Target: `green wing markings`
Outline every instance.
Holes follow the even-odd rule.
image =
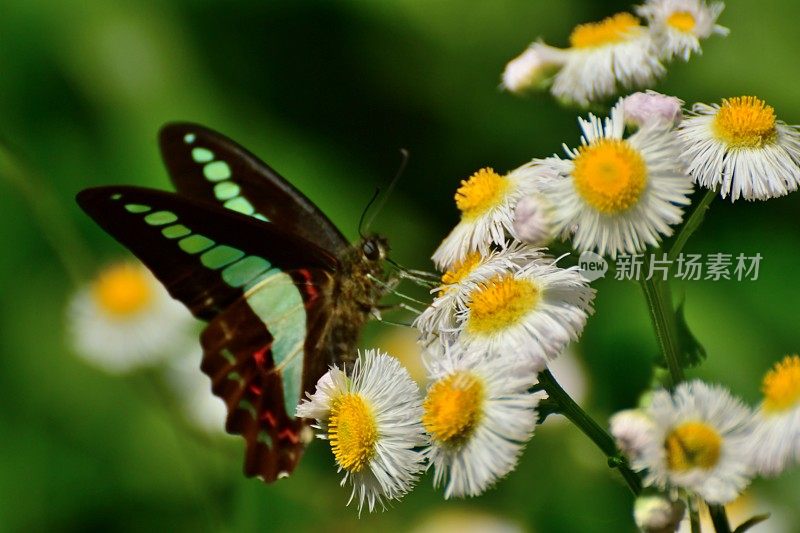
[[[128,212],[136,214],[145,213],[151,210],[151,207],[146,205],[136,204],[130,203],[132,204],[125,204],[125,208]]]
[[[192,160],[198,164],[203,165],[202,172],[206,180],[215,184],[213,191],[217,200],[223,203],[224,207],[267,222],[268,218],[261,214],[257,213],[251,202],[241,195],[241,190],[238,184],[231,181],[232,173],[230,165],[225,160],[215,160],[216,155],[211,149],[197,146],[192,148],[191,153]],[[196,139],[196,134],[189,133],[184,136],[184,143],[193,144]]]
[[[265,447],[272,448],[273,446],[273,441],[271,437],[268,433],[264,431],[260,431],[257,437],[257,441],[262,443],[267,446]]]
[[[263,274],[272,268],[271,262],[257,256],[248,256],[225,268],[222,272],[222,279],[229,285],[235,288],[243,287],[256,280],[260,279]]]
[[[162,229],[162,233],[166,238],[170,239],[174,239],[183,237],[191,234],[191,230],[185,226],[181,224],[175,224]]]
[[[203,265],[207,267],[215,270],[223,267],[240,259],[245,256],[244,252],[236,248],[225,245],[219,245],[203,253],[200,258]]]
[[[181,249],[190,254],[195,254],[204,251],[213,246],[214,246],[215,242],[200,234],[193,234],[178,241],[178,244]]]
[[[280,371],[281,379],[283,384],[285,408],[287,413],[293,413],[300,398],[301,392],[303,357],[305,341],[307,333],[307,316],[302,296],[290,275],[273,268],[270,275],[264,277],[245,294],[247,302],[253,311],[265,324],[273,336],[272,355],[276,370]]]
[[[156,226],[170,224],[177,221],[178,217],[174,213],[167,211],[159,211],[157,212],[151,213],[145,216],[145,222],[151,225]]]

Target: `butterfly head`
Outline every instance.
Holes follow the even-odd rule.
[[[377,235],[371,235],[363,238],[359,244],[360,251],[362,257],[362,261],[370,263],[379,263],[386,259],[389,250],[388,241],[384,237]]]

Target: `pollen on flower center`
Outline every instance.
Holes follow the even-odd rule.
[[[460,372],[449,376],[432,385],[423,404],[424,412],[422,422],[427,432],[437,441],[445,445],[457,446],[467,440],[480,421],[482,414],[482,407],[484,396],[484,387],[482,382],[474,375],[464,372]]]
[[[532,281],[524,279],[517,279],[509,275],[498,275],[490,280],[474,291],[468,304],[470,312],[467,327],[470,331],[480,333],[489,333],[500,330],[515,324],[532,309],[538,304],[540,292],[538,288]]]
[[[721,453],[722,439],[716,430],[704,422],[690,421],[677,426],[667,435],[664,445],[669,469],[676,472],[682,472],[697,468],[709,470],[717,464]]]
[[[589,205],[604,214],[618,214],[628,210],[637,203],[647,183],[647,167],[641,154],[626,141],[617,139],[602,139],[592,144],[582,146],[574,160],[573,178],[578,193]]]
[[[693,14],[687,11],[676,11],[669,16],[666,21],[667,25],[677,30],[685,33],[689,33],[693,31],[696,25],[696,20]]]
[[[375,452],[375,446],[378,440],[377,422],[371,409],[360,395],[352,393],[346,393],[332,401],[328,427],[328,438],[336,461],[343,468],[351,472],[359,472],[367,465]]]
[[[787,356],[779,362],[765,375],[762,388],[764,395],[764,401],[763,406],[766,411],[776,412],[792,408],[800,402],[800,355]]]
[[[153,296],[153,288],[145,270],[137,265],[127,264],[119,264],[110,267],[100,274],[93,287],[93,295],[100,308],[110,314],[119,316],[137,313],[147,307]]]
[[[503,198],[510,185],[508,178],[499,175],[492,169],[487,167],[479,170],[467,180],[462,180],[461,185],[455,195],[456,204],[463,217],[474,218],[481,215],[491,208],[499,204]]]
[[[776,138],[776,118],[773,107],[767,105],[764,101],[753,96],[743,96],[724,99],[722,104],[714,119],[712,127],[716,136],[730,147],[739,148],[757,148],[774,142]]]
[[[624,41],[631,36],[634,31],[639,28],[639,20],[629,13],[623,12],[606,18],[598,22],[587,23],[576,26],[569,37],[570,45],[575,48],[584,48],[597,47]]]
[[[453,284],[458,283],[464,279],[479,263],[482,257],[480,253],[476,251],[469,254],[462,260],[454,265],[451,269],[447,271],[443,274],[441,279],[444,284]]]

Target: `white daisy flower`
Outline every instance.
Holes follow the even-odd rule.
[[[444,273],[441,279],[442,285],[432,291],[436,295],[433,301],[415,320],[413,326],[419,330],[421,339],[426,343],[434,339],[438,339],[453,331],[456,326],[456,318],[458,295],[468,288],[463,282],[470,277],[475,270],[484,265],[510,268],[514,265],[524,266],[535,259],[543,257],[544,253],[540,249],[517,242],[511,242],[500,249],[492,251],[485,255],[476,252],[472,252]]]
[[[576,267],[565,269],[557,267],[554,259],[543,255],[524,265],[510,264],[486,264],[476,269],[471,276],[463,281],[464,289],[457,294],[457,328],[454,333],[465,348],[496,357],[514,354],[532,361],[537,371],[543,369],[549,361],[561,353],[570,341],[577,339],[592,311],[592,301],[595,293]]]
[[[475,173],[467,180],[463,180],[455,195],[456,204],[461,213],[461,220],[443,241],[434,253],[432,258],[437,267],[443,270],[449,269],[466,258],[469,253],[477,251],[486,256],[493,244],[501,246],[506,242],[507,234],[516,239],[516,234],[513,226],[514,210],[519,199],[533,191],[539,170],[536,164],[526,164],[502,176],[490,168],[484,168]]]
[[[652,419],[642,409],[628,409],[615,413],[610,420],[610,431],[615,440],[618,447],[628,459],[632,461],[640,458],[646,446],[654,433],[655,425]]]
[[[622,105],[626,125],[638,128],[651,121],[663,121],[674,126],[679,124],[683,118],[682,111],[683,101],[677,97],[665,95],[651,90],[644,92],[637,92],[623,98]]]
[[[513,93],[520,94],[539,87],[563,65],[565,57],[565,52],[549,47],[536,47],[532,44],[521,54],[507,64],[502,75],[502,88]]]
[[[344,471],[342,486],[349,482],[354,486],[349,503],[356,499],[360,513],[365,505],[371,512],[379,505],[384,507],[384,500],[398,500],[410,490],[423,470],[424,455],[414,449],[428,443],[420,423],[422,412],[419,390],[407,372],[395,358],[375,350],[366,350],[359,356],[350,372],[346,373],[334,366],[318,381],[315,393],[302,400],[297,409],[297,416],[315,420],[319,438],[328,440],[340,472]]]
[[[189,312],[177,301],[171,298],[167,292],[145,267],[137,263],[122,262],[110,265],[98,275],[94,281],[77,292],[70,303],[68,310],[68,328],[76,354],[86,361],[110,373],[122,374],[139,368],[156,364],[176,352],[185,353],[196,341],[194,330],[195,321]]]
[[[623,88],[652,86],[658,78],[665,73],[665,69],[654,52],[651,34],[646,27],[642,26],[637,18],[629,13],[619,13],[601,21],[577,25],[570,35],[570,48],[560,51],[565,54],[565,63],[561,70],[555,75],[551,91],[554,96],[583,106],[611,97]],[[558,50],[541,43],[534,43],[533,48],[542,54],[555,54]]]
[[[715,23],[725,6],[723,2],[713,2],[709,5],[704,0],[649,0],[643,5],[637,7],[637,14],[645,18],[653,35],[654,51],[659,54],[662,59],[669,60],[676,56],[680,57],[687,62],[692,53],[701,53],[700,39],[705,39],[714,34],[724,36],[730,33],[728,29]]]
[[[629,137],[624,139],[625,120],[621,100],[611,109],[610,118],[603,120],[591,114],[588,120],[578,119],[582,130],[581,146],[575,150],[564,147],[569,159],[553,157],[540,161],[558,173],[559,179],[545,181],[541,188],[554,209],[554,224],[564,238],[574,232],[573,245],[580,251],[595,250],[602,255],[641,252],[647,244],[657,246],[662,237],[672,235],[671,225],[679,224],[683,217],[683,207],[690,203],[693,182],[680,165],[680,146],[670,125],[661,121],[649,122]]]
[[[553,222],[553,207],[548,202],[545,196],[538,192],[533,192],[519,200],[515,209],[513,225],[518,239],[523,242],[538,246],[547,246],[556,238],[556,234]]]
[[[211,392],[211,380],[200,369],[200,365],[203,355],[198,344],[194,349],[184,355],[170,360],[167,368],[166,380],[170,387],[187,420],[196,428],[211,435],[227,435],[225,428],[227,410],[225,402]]]
[[[800,128],[788,125],[777,119],[773,108],[753,95],[723,99],[722,105],[695,104],[692,109],[693,115],[682,122],[677,133],[683,144],[684,159],[688,164],[688,170],[697,184],[709,189],[718,189],[723,198],[730,196],[732,202],[740,198],[748,200],[764,200],[785,195],[800,186]]]
[[[638,458],[633,461],[634,470],[647,470],[644,480],[645,485],[654,485],[662,489],[686,489],[694,492],[711,504],[724,504],[736,498],[748,484],[751,476],[750,469],[749,444],[754,427],[752,413],[742,402],[734,398],[725,389],[698,381],[679,384],[672,394],[664,390],[655,392],[646,411],[655,424],[653,433]]]
[[[763,382],[763,389],[764,398],[756,413],[757,427],[752,443],[751,455],[754,467],[760,474],[773,476],[781,473],[791,461],[800,462],[800,355],[786,356],[765,375]]]
[[[513,470],[525,444],[532,436],[537,420],[536,408],[540,396],[528,391],[536,381],[533,365],[528,361],[507,354],[503,357],[488,357],[480,353],[458,353],[453,346],[444,348],[444,353],[428,361],[431,383],[424,401],[422,422],[432,441],[426,453],[434,472],[434,486],[445,484],[445,497],[477,496]]]

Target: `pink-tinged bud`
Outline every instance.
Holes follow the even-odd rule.
[[[634,93],[624,98],[622,106],[626,124],[640,127],[647,123],[655,121],[661,121],[676,125],[680,123],[683,117],[681,108],[684,102],[676,97],[665,95],[652,91]]]
[[[538,88],[563,65],[563,61],[558,50],[541,45],[532,45],[521,54],[507,64],[502,75],[502,87],[510,92],[517,94],[523,93],[529,90]]]
[[[620,449],[626,456],[630,460],[634,460],[639,456],[651,437],[654,427],[654,423],[644,411],[637,409],[629,409],[618,412],[610,418],[610,431]]]
[[[679,500],[672,501],[664,495],[658,494],[640,496],[636,501],[634,507],[634,519],[636,524],[643,533],[674,533],[677,529],[685,513],[685,504]]]
[[[541,194],[534,193],[519,199],[515,210],[513,226],[518,240],[537,246],[546,246],[555,238],[549,205]]]

